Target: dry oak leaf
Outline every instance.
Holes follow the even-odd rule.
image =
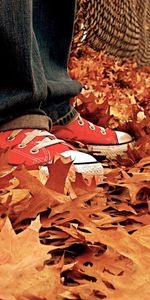
[[[150,178],[148,173],[142,173],[138,174],[136,173],[132,173],[132,176],[128,175],[128,173],[123,170],[121,170],[122,178],[120,179],[114,177],[114,178],[111,177],[111,173],[109,174],[108,175],[106,181],[109,185],[114,186],[123,187],[127,188],[130,196],[130,203],[133,204],[137,204],[138,202],[137,196],[140,191],[142,191],[142,189],[149,189],[149,186]]]
[[[13,170],[13,167],[10,165],[8,163],[9,151],[11,150],[7,149],[5,150],[0,148],[0,176],[3,175],[7,174]]]
[[[28,205],[29,206],[24,209],[22,207],[22,211],[15,222],[16,223],[28,218],[32,218],[36,217],[39,213],[46,210],[46,209],[67,201],[68,197],[62,194],[61,194],[49,189],[42,184],[38,179],[33,176],[26,170],[24,166],[22,166],[22,168],[15,170],[13,174],[19,181],[20,182],[19,187],[20,188],[29,190],[31,196],[28,202],[29,202]]]
[[[64,193],[65,184],[69,170],[72,164],[72,162],[70,158],[68,159],[57,155],[56,157],[55,155],[55,162],[54,160],[53,164],[49,164],[48,167],[49,173],[50,175],[46,183],[46,187],[59,193],[65,194]]]
[[[69,274],[71,279],[81,284],[75,287],[69,287],[70,293],[77,297],[76,299],[95,299],[124,300],[134,299],[135,300],[148,300],[150,292],[150,272],[149,268],[150,260],[150,248],[149,244],[150,232],[150,225],[145,228],[141,229],[134,235],[129,235],[125,230],[120,227],[116,230],[112,229],[105,231],[99,230],[99,239],[103,244],[107,245],[107,255],[106,253],[99,255],[99,259],[93,257],[93,255],[88,255],[84,254],[76,259],[76,268]],[[90,278],[95,278],[94,282],[91,282]],[[86,238],[87,233],[82,233]]]
[[[17,300],[22,298],[20,297],[25,297],[25,299],[42,299],[39,297],[45,297],[48,295],[54,295],[53,299],[55,299],[55,292],[59,290],[62,291],[60,281],[59,272],[60,274],[59,266],[48,266],[50,267],[44,265],[45,260],[49,259],[51,255],[47,254],[49,248],[46,246],[41,244],[39,240],[39,234],[40,222],[37,220],[33,222],[27,229],[20,233],[16,234],[13,229],[8,218],[0,234],[0,250],[1,248],[0,257],[0,300]],[[48,297],[43,299],[49,299]]]

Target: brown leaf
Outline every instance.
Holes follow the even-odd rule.
[[[52,207],[61,203],[65,201],[67,201],[68,198],[54,191],[52,191],[44,186],[39,180],[31,175],[25,168],[25,167],[20,168],[22,169],[18,169],[14,171],[14,176],[18,179],[20,183],[19,187],[24,189],[28,189],[31,195],[31,197],[29,200],[28,207],[25,208],[19,216],[16,221],[16,223],[19,222],[24,219],[29,218],[33,218],[37,216],[37,214],[43,211],[47,210],[47,208],[52,208]]]
[[[55,162],[52,164],[48,165],[49,174],[50,174],[46,184],[46,187],[57,192],[64,194],[64,189],[67,176],[70,168],[72,164],[72,160],[71,162],[69,158],[69,163],[68,160],[62,157],[58,157],[56,161],[56,159],[55,157]]]
[[[20,299],[19,297],[23,296],[28,298],[28,295],[35,297],[45,297],[49,294],[53,295],[54,291],[61,289],[59,274],[58,270],[61,266],[48,267],[44,266],[45,260],[49,259],[51,255],[47,254],[48,250],[49,250],[47,246],[40,244],[39,237],[39,232],[40,224],[38,220],[33,222],[32,225],[22,232],[23,233],[16,234],[11,226],[9,220],[7,220],[0,234],[0,245],[1,249],[0,260],[0,291],[1,299]],[[53,277],[54,273],[56,275]]]

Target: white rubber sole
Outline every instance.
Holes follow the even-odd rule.
[[[79,172],[83,174],[87,173],[85,174],[96,175],[103,175],[104,173],[104,171],[101,163],[96,162],[94,163],[85,164],[87,163],[79,164],[74,164],[74,166],[77,172]]]
[[[95,156],[103,156],[107,158],[112,159],[114,158],[118,155],[123,155],[128,150],[128,146],[132,147],[133,149],[134,141],[131,142],[122,144],[114,145],[84,145],[80,143],[78,143],[77,141],[75,146],[77,150],[86,153],[88,153]]]
[[[102,164],[95,159],[94,157],[89,154],[74,150],[69,150],[62,153],[60,154],[65,157],[70,157],[77,172],[84,173],[92,175],[101,175],[104,173]]]

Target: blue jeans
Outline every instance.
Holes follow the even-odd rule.
[[[81,89],[81,85],[77,81],[71,80],[67,72],[67,66],[71,42],[72,38],[75,9],[75,0],[0,0],[0,125],[20,116],[28,114],[40,114],[47,115],[54,121],[69,113],[71,109],[69,99],[79,93]]]

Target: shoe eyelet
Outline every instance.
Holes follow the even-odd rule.
[[[85,123],[81,120],[78,120],[78,124],[81,126],[85,125],[83,124]]]
[[[106,130],[102,127],[100,127],[100,130],[102,135],[106,135]]]
[[[39,149],[32,149],[34,148],[30,149],[30,153],[32,154],[36,154],[39,153]]]
[[[19,144],[18,147],[19,148],[21,149],[26,147],[26,144]]]
[[[89,124],[90,131],[91,130],[95,130],[95,126],[93,124]]]
[[[16,138],[14,137],[10,135],[10,136],[7,137],[7,141],[12,141]]]

